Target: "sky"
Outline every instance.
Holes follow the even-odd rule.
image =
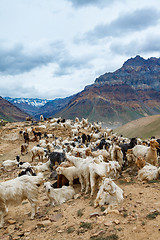
[[[0,0],[0,96],[5,97],[17,97],[34,98],[51,99],[68,97],[83,90],[85,86],[93,84],[96,78],[107,72],[113,72],[120,68],[126,60],[137,55],[147,59],[151,57],[160,57],[160,0],[13,0]]]

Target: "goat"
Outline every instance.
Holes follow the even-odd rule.
[[[44,148],[36,146],[35,146],[31,149],[32,157],[32,162],[36,156],[37,157],[39,158],[40,161],[41,159],[43,162],[43,158],[45,154]]]
[[[89,165],[90,178],[91,190],[91,196],[93,196],[96,184],[96,180],[97,176],[101,178],[105,177],[112,178],[117,178],[119,177],[119,173],[121,170],[121,168],[118,162],[116,161],[110,161],[107,163],[103,161],[101,161],[98,164],[94,162]]]
[[[99,205],[100,207],[104,205],[104,204],[108,204],[110,205],[108,208],[105,212],[107,212],[111,207],[110,206],[114,205],[116,205],[122,203],[123,199],[123,190],[119,187],[109,178],[104,178],[104,179],[97,194],[94,204],[94,207],[97,207]]]
[[[82,192],[84,188],[83,183],[83,181],[79,171],[79,169],[74,166],[66,167],[58,166],[60,167],[56,168],[56,171],[58,175],[62,174],[64,176],[68,179],[70,187],[71,186],[73,186],[73,180],[79,178],[79,182],[81,183],[81,190]]]
[[[137,139],[135,138],[131,138],[130,142],[128,143],[126,143],[122,144],[122,143],[118,145],[122,148],[121,149],[123,154],[124,164],[128,165],[127,164],[126,159],[127,161],[126,154],[126,153],[128,149],[132,149],[136,144],[137,146]]]
[[[57,161],[58,163],[59,164],[66,160],[66,157],[64,152],[50,152],[48,157],[50,161],[50,169],[52,172],[53,169],[53,167]]]
[[[28,145],[29,147],[28,143],[25,143],[21,145],[21,155],[24,155],[26,153],[27,155],[28,151]]]
[[[50,201],[50,202],[53,206],[64,203],[65,202],[68,200],[73,198],[75,194],[75,190],[70,186],[63,186],[62,188],[58,188],[54,189],[51,184],[50,182],[45,182],[44,185],[45,190],[48,197]]]
[[[21,156],[17,155],[15,160],[6,160],[2,162],[2,167],[6,169],[8,169],[14,166],[17,166],[19,162],[20,158],[20,157]]]
[[[157,148],[159,147],[159,143],[154,139],[152,140],[150,140],[150,146],[148,147],[143,145],[139,145],[135,146],[132,150],[133,151],[133,155],[137,158],[137,157],[142,156],[145,158],[146,162],[147,162],[155,166],[159,166],[158,165]]]
[[[40,173],[36,176],[32,176],[24,175],[20,177],[0,183],[0,211],[0,228],[3,227],[4,220],[4,216],[7,211],[8,206],[11,205],[18,206],[24,200],[28,199],[31,205],[31,219],[33,219],[35,215],[37,210],[38,194],[38,187],[43,181],[43,175],[44,174]]]
[[[146,164],[145,166],[138,171],[138,179],[142,181],[149,181],[154,180],[159,178],[160,172],[160,168],[157,168],[157,167],[150,164]]]
[[[21,171],[18,175],[18,177],[25,175],[32,176],[36,176],[36,174],[31,167],[27,167],[26,169]]]

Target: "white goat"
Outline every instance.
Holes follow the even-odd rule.
[[[78,178],[81,185],[81,190],[82,192],[84,188],[83,184],[83,180],[80,173],[78,168],[74,166],[66,167],[59,166],[56,170],[56,171],[58,175],[62,174],[63,175],[68,179],[70,187],[71,186],[73,186],[73,180]]]
[[[43,181],[43,175],[44,174],[40,173],[36,176],[32,176],[24,175],[20,177],[0,183],[0,207],[1,205],[0,209],[0,227],[2,227],[4,222],[4,216],[7,211],[7,209],[9,205],[13,205],[15,206],[20,205],[22,201],[28,199],[31,205],[31,219],[33,219],[35,215],[37,210],[38,194],[38,187]]]
[[[136,145],[136,146],[132,148],[133,154],[136,158],[140,156],[143,156],[145,158],[146,162],[147,162],[155,166],[159,166],[158,165],[157,148],[159,147],[159,143],[154,139],[152,140],[150,140],[150,147],[149,147],[142,145]]]
[[[123,199],[123,190],[118,186],[109,178],[104,178],[104,179],[97,194],[97,196],[95,200],[94,205],[96,208],[99,204],[100,207],[104,205],[105,204],[109,204],[109,206],[106,212],[110,209],[112,205],[116,205],[122,203]]]
[[[138,179],[142,181],[149,181],[153,180],[158,179],[158,178],[160,174],[160,168],[157,168],[157,167],[150,164],[148,164],[146,165],[138,171]]]
[[[31,149],[32,157],[32,162],[36,156],[37,157],[40,159],[38,160],[42,160],[42,162],[45,154],[44,148],[42,147],[35,146]]]
[[[68,200],[73,198],[75,194],[75,189],[74,191],[73,187],[69,186],[63,186],[62,188],[58,188],[54,189],[51,184],[50,182],[45,182],[44,185],[45,190],[48,197],[50,201],[53,206],[64,203],[65,202]]]
[[[34,170],[38,172],[42,172],[47,171],[50,169],[50,160],[46,161],[48,162],[43,163],[41,162],[37,164],[39,165],[33,166],[33,168]]]
[[[6,160],[2,162],[2,167],[6,169],[9,169],[13,167],[18,165],[19,161],[19,155],[18,157],[17,155],[15,160]]]
[[[67,160],[72,163],[73,163],[75,167],[79,170],[79,173],[83,180],[82,179],[83,183],[82,181],[82,186],[85,186],[85,193],[88,193],[90,184],[89,177],[89,164],[93,162],[93,158],[92,157],[88,157],[85,159],[80,158],[72,156],[68,154],[66,154]]]
[[[119,173],[121,170],[121,168],[118,162],[116,161],[111,161],[107,162],[101,161],[101,162],[97,164],[96,162],[92,163],[89,165],[90,177],[91,192],[91,196],[93,196],[95,189],[97,176],[98,177],[104,178],[103,177],[117,178],[119,177]]]

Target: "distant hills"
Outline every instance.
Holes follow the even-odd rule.
[[[25,118],[29,115],[26,113],[22,110],[18,108],[14,105],[8,101],[4,99],[1,96],[0,98],[0,119],[4,119],[3,120],[11,122],[16,121],[23,121],[27,119]]]
[[[154,115],[152,116],[144,117],[130,122],[118,128],[114,129],[114,133],[115,131],[118,135],[122,135],[121,134],[125,137],[131,138],[134,137],[138,137],[144,140],[147,139],[152,138],[150,137],[155,136],[156,140],[158,138],[160,138],[160,115]]]
[[[89,119],[90,122],[99,121],[112,125],[122,125],[133,120],[148,116],[160,114],[160,58],[150,58],[146,60],[139,56],[134,57],[136,58],[131,58],[126,61],[121,68],[113,72],[106,73],[97,78],[94,83],[84,88],[84,90],[74,95],[67,98],[49,101],[41,107],[39,106],[33,109],[33,105],[29,109],[29,104],[23,103],[16,105],[27,112],[37,118],[42,114],[46,117],[60,116],[66,118],[75,119],[76,116],[80,118],[84,117]]]

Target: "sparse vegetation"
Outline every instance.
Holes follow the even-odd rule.
[[[83,210],[81,209],[80,208],[77,212],[77,216],[80,217],[84,216],[83,215]]]
[[[156,218],[160,213],[158,211],[154,211],[156,212],[151,213],[146,216],[146,218],[152,220]]]
[[[85,222],[81,222],[80,227],[80,228],[91,229],[92,227],[92,223]]]

